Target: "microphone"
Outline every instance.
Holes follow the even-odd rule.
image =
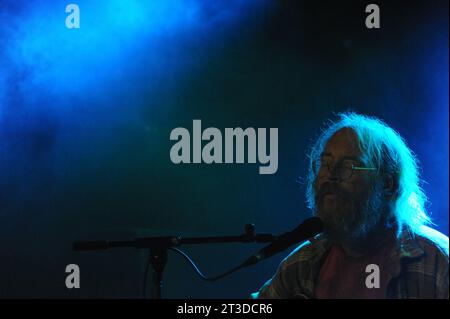
[[[305,221],[292,231],[285,233],[277,237],[274,242],[265,247],[245,261],[242,265],[242,267],[249,266],[255,264],[260,261],[270,257],[286,249],[292,245],[297,243],[308,239],[315,236],[323,231],[323,224],[320,218],[316,217],[311,217]]]

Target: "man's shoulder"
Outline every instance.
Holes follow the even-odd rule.
[[[298,298],[303,299],[313,295],[314,280],[311,276],[316,266],[313,262],[319,259],[326,251],[327,241],[321,234],[309,240],[304,242],[296,247],[280,264],[275,275],[264,284],[257,293],[251,294],[252,298]]]
[[[289,267],[296,264],[308,262],[320,257],[326,252],[329,245],[327,238],[321,234],[303,243],[298,246],[284,259],[282,263],[284,267]]]
[[[449,253],[449,238],[445,235],[438,231],[430,227],[426,226],[422,226],[415,234],[414,237],[415,240],[425,253],[430,256],[431,255],[435,256],[439,258],[445,258],[448,263]]]

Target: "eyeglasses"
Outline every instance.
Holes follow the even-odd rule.
[[[336,176],[339,180],[346,180],[352,177],[354,171],[374,171],[378,169],[370,167],[357,166],[353,164],[353,161],[345,160],[336,164],[333,169]],[[313,170],[315,175],[324,174],[325,170],[332,174],[331,162],[323,159],[313,163]]]

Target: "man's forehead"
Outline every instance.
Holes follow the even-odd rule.
[[[348,158],[353,158],[358,159],[361,155],[361,151],[359,147],[359,141],[356,133],[353,129],[349,128],[343,128],[334,133],[331,137],[326,144],[321,156],[330,156],[335,158],[339,158],[343,157]]]

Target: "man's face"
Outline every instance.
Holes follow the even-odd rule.
[[[335,133],[328,141],[321,155],[320,165],[314,185],[316,208],[316,214],[324,222],[325,230],[331,239],[338,242],[347,241],[360,238],[378,223],[380,214],[381,202],[379,195],[379,191],[374,189],[376,185],[371,171],[352,171],[351,178],[343,179],[337,173],[336,166],[341,166],[351,167],[352,164],[356,166],[365,166],[360,159],[362,154],[359,148],[357,135],[352,129],[344,128]]]

